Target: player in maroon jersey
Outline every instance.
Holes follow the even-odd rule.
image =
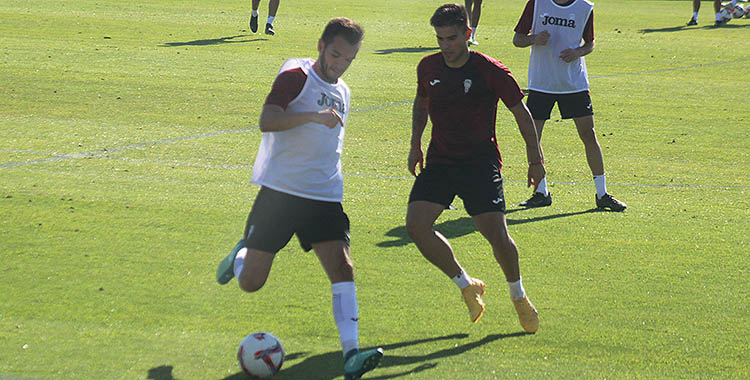
[[[470,34],[465,6],[456,4],[447,4],[438,8],[431,19],[441,52],[423,58],[418,66],[418,88],[413,107],[411,148],[408,158],[408,169],[416,178],[410,195],[406,223],[408,233],[426,259],[436,266],[457,284],[469,309],[471,320],[476,323],[485,309],[482,298],[485,286],[481,280],[470,277],[458,262],[450,245],[445,237],[433,229],[434,222],[451,203],[456,195],[460,197],[478,229],[491,245],[496,259],[503,271],[522,326],[529,333],[537,332],[539,324],[538,313],[527,297],[521,283],[517,246],[509,234],[506,221],[502,177],[500,171],[502,162],[495,134],[497,104],[500,99],[514,116],[525,142],[528,162],[528,184],[535,186],[545,175],[543,157],[531,115],[522,101],[523,93],[508,69],[500,62],[481,53],[470,51],[467,45]],[[432,123],[432,133],[425,161],[420,143],[429,116]]]

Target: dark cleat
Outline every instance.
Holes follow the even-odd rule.
[[[251,15],[250,22],[250,28],[253,33],[257,32],[258,28],[258,16],[255,16]]]
[[[268,35],[275,35],[275,30],[274,32],[273,25],[268,23],[267,22],[265,29],[265,34]]]
[[[596,201],[597,207],[600,209],[608,209],[612,211],[619,212],[624,211],[627,207],[627,205],[619,201],[613,197],[609,194],[606,194],[600,198],[597,198]]]
[[[520,203],[519,206],[524,207],[530,208],[543,207],[550,206],[552,202],[551,193],[546,196],[539,192],[535,192],[530,199],[527,200]]]

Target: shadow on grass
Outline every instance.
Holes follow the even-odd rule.
[[[467,338],[468,334],[458,334],[403,342],[382,346],[385,352],[379,368],[416,365],[416,367],[394,374],[377,376],[377,368],[366,377],[373,380],[381,380],[397,378],[433,369],[439,365],[438,361],[444,358],[459,355],[486,344],[500,339],[524,336],[530,334],[519,332],[510,334],[493,334],[477,341],[464,344],[453,345],[449,348],[428,353],[424,355],[391,355],[389,351],[404,347],[437,341],[463,339]],[[288,368],[284,368],[273,378],[280,379],[305,379],[330,380],[343,376],[343,359],[340,351],[307,357],[307,352],[294,353],[287,356],[287,361],[301,357],[306,357],[303,361]],[[221,380],[244,380],[249,379],[244,373],[239,372]]]
[[[658,28],[651,29],[649,28],[639,30],[640,33],[670,32],[687,31],[691,30],[706,29],[732,29],[750,27],[750,23],[746,23],[744,22],[740,24],[731,22],[716,28],[713,23],[699,27],[695,26],[693,27],[689,27],[685,25],[672,27]]]
[[[196,40],[183,42],[167,42],[158,46],[163,47],[168,47],[191,46],[203,46],[224,44],[239,43],[247,43],[261,41],[265,41],[269,39],[265,38],[241,39],[244,37],[250,37],[247,35],[237,35],[233,36],[223,37],[211,39]]]
[[[434,229],[438,231],[444,236],[449,239],[464,236],[478,231],[471,217],[466,216],[458,219],[446,221],[435,225]],[[594,208],[588,210],[550,215],[521,219],[507,217],[507,223],[509,226],[573,216],[596,212],[600,212],[601,210]],[[387,248],[392,247],[401,247],[409,244],[413,241],[408,237],[405,226],[399,226],[387,231],[386,236],[393,237],[397,240],[389,240],[375,244],[379,247]],[[515,208],[506,211],[506,216],[513,213],[530,209],[522,208]]]
[[[152,380],[178,380],[173,377],[172,370],[173,372],[173,366],[165,365],[161,365],[163,366],[156,367],[149,369],[147,379]]]
[[[375,54],[380,55],[385,55],[395,53],[421,53],[438,50],[440,49],[437,47],[423,47],[418,47],[399,48],[387,49],[379,49],[375,51]]]

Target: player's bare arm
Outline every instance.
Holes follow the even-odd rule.
[[[522,101],[509,109],[513,114],[521,134],[526,146],[527,158],[529,164],[528,173],[528,179],[527,186],[534,186],[534,190],[547,173],[544,164],[544,158],[542,149],[532,117],[527,107]]]
[[[590,53],[594,50],[594,40],[590,41],[586,41],[582,46],[574,49],[566,49],[561,52],[560,58],[567,63],[571,62],[577,59]]]
[[[416,169],[417,165],[422,172],[424,165],[424,157],[421,146],[421,139],[427,123],[428,117],[428,98],[417,95],[414,100],[412,116],[412,131],[411,144],[408,160],[408,168],[411,174],[417,176]]]
[[[549,39],[550,33],[545,30],[537,34],[525,34],[516,32],[513,38],[513,42],[514,46],[522,48],[527,47],[533,45],[546,45]]]
[[[265,104],[260,116],[259,128],[263,132],[271,132],[288,130],[309,122],[313,122],[323,124],[330,128],[334,128],[339,124],[343,124],[343,120],[335,107],[317,112],[294,112],[288,111],[278,105],[270,104]]]

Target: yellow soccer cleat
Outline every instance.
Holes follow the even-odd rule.
[[[537,311],[533,305],[525,295],[524,297],[512,301],[518,314],[520,323],[524,330],[528,333],[534,333],[538,330],[539,326],[539,320]]]
[[[482,299],[482,295],[485,294],[485,284],[480,280],[476,279],[472,279],[469,286],[461,290],[462,292],[463,299],[469,309],[471,319],[473,323],[476,323],[482,315],[485,310],[485,305]]]

